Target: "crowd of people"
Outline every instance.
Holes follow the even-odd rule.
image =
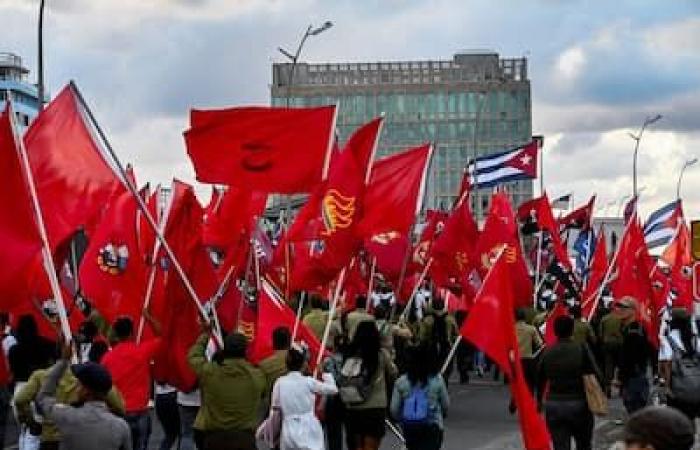
[[[368,297],[357,296],[353,311],[329,308],[328,300],[312,293],[298,319],[326,346],[319,367],[306,344],[294,342],[291,329],[280,325],[272,333],[273,354],[254,365],[249,359],[249,337],[236,331],[226,334],[218,351],[212,343],[212,325],[203,323],[201,334],[186,358],[198,381],[196,390],[187,393],[153,381],[150,367],[155,354],[163,344],[159,323],[145,310],[144,315],[154,337],[136,342],[133,321],[123,316],[110,325],[82,298],[77,303],[86,318],[70,344],[58,345],[39,334],[34,316],[21,316],[12,329],[8,315],[0,315],[5,355],[0,421],[4,426],[11,410],[20,426],[19,449],[86,449],[147,450],[151,436],[151,401],[163,433],[160,449],[251,450],[263,445],[273,449],[378,450],[387,431],[397,435],[409,450],[438,450],[443,444],[445,418],[450,404],[447,385],[456,367],[456,380],[463,384],[493,368],[494,380],[500,375],[482,352],[457,336],[469,312],[451,313],[425,282],[409,306],[400,306],[381,285]],[[622,436],[629,449],[690,449],[694,441],[694,419],[700,415],[700,404],[679,377],[691,374],[698,350],[696,327],[685,310],[672,310],[657,352],[639,321],[634,298],[603,301],[590,323],[583,318],[579,304],[551,303],[542,311],[522,308],[515,311],[515,328],[523,372],[533,395],[545,416],[554,450],[570,449],[572,439],[579,450],[591,449],[595,419],[587,399],[585,376],[595,376],[607,397],[620,395],[630,416]],[[646,407],[658,399],[668,407]],[[552,320],[555,308],[566,307]],[[686,372],[678,372],[679,363],[685,364]],[[513,401],[508,409],[515,414]]]

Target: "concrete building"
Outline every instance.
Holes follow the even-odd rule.
[[[17,122],[22,128],[26,128],[38,113],[38,96],[37,87],[27,81],[30,70],[23,65],[21,57],[12,53],[0,53],[0,104],[4,111],[5,103],[9,97],[13,102],[13,107],[17,117]]]
[[[503,151],[528,143],[531,138],[531,96],[526,58],[502,59],[494,52],[468,52],[457,54],[450,60],[389,62],[298,64],[295,69],[293,82],[289,88],[290,63],[273,64],[271,99],[273,106],[284,106],[288,98],[291,106],[311,106],[336,103],[339,107],[338,130],[342,142],[359,126],[384,112],[386,120],[378,152],[378,158],[428,141],[436,143],[426,194],[425,205],[430,208],[449,208],[456,198],[465,165],[474,157]],[[533,181],[510,182],[508,189],[517,205],[533,196]],[[488,211],[489,189],[478,192],[471,201],[476,217],[481,218]]]

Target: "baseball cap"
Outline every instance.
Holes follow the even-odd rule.
[[[70,367],[73,374],[83,386],[90,390],[103,395],[107,394],[112,387],[112,377],[105,367],[99,364],[91,362],[80,364],[76,364]]]

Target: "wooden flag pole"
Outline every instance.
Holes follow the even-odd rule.
[[[372,261],[370,271],[370,278],[368,284],[367,300],[365,308],[366,311],[369,311],[370,308],[371,298],[374,286],[374,280],[376,268],[376,257],[372,256]]]
[[[297,310],[294,324],[291,338],[291,342],[294,342],[297,335],[299,324],[301,320],[301,316],[303,312],[304,304],[306,295],[306,291],[302,291],[299,297],[299,301],[297,306]]]
[[[533,308],[537,309],[537,304],[541,273],[541,264],[543,236],[544,231],[540,230],[537,242],[536,262],[535,264],[536,268],[535,273],[535,288],[533,291]]]
[[[170,261],[173,265],[190,297],[205,323],[209,325],[211,321],[200,302],[199,298],[177,257],[161,232],[144,201],[139,194],[131,179],[127,175],[123,166],[96,120],[92,112],[82,96],[76,85],[71,80],[70,84],[80,101],[91,122],[111,157],[113,162],[121,176],[123,182],[136,200],[137,204],[157,238],[160,242]],[[224,346],[215,332],[214,336],[219,346]]]
[[[44,268],[46,272],[52,293],[57,306],[60,324],[65,343],[71,342],[72,336],[66,310],[53,259],[40,203],[39,201],[34,178],[29,161],[28,156],[23,140],[17,135],[15,121],[15,116],[11,106],[9,107],[8,113],[16,148],[19,154],[20,164],[24,172],[26,181],[28,186],[34,212],[37,227],[42,243],[42,255]]]
[[[314,378],[317,376],[326,346],[330,331],[331,325],[334,319],[336,309],[346,272],[346,268],[343,268],[340,273],[336,286],[332,302],[329,311],[328,319],[325,328],[316,362],[316,366],[314,370]]]
[[[405,322],[407,319],[415,297],[420,286],[426,277],[429,269],[434,259],[430,257],[427,262],[416,284],[413,289],[410,297],[399,319],[399,323]]]

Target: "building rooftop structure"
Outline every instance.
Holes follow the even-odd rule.
[[[0,103],[4,108],[4,103],[9,97],[13,102],[13,107],[17,117],[17,121],[21,128],[26,128],[33,119],[38,113],[39,106],[38,99],[38,91],[36,86],[28,81],[29,70],[23,63],[21,57],[13,53],[4,52],[0,52]]]

